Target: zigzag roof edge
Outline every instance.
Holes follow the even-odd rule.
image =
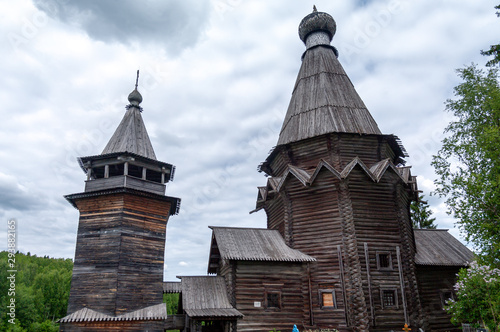
[[[262,190],[264,188],[267,194],[269,191],[269,185],[277,192],[279,192],[289,178],[289,175],[293,175],[300,182],[305,186],[309,186],[313,184],[322,168],[325,168],[340,180],[347,178],[355,167],[359,165],[364,172],[369,176],[372,181],[378,183],[390,168],[406,185],[409,181],[409,179],[405,179],[398,168],[394,165],[390,159],[385,159],[374,164],[369,169],[366,165],[359,157],[355,157],[352,161],[348,163],[340,173],[331,165],[326,161],[322,159],[318,164],[313,173],[311,174],[305,170],[293,165],[289,165],[283,176],[275,178],[268,178],[268,186],[264,187],[258,187],[259,193],[264,197]],[[264,201],[267,200],[267,195],[265,195]],[[409,168],[407,165],[405,168]]]

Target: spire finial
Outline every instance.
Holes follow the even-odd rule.
[[[130,103],[129,107],[130,106],[134,106],[137,107],[141,110],[143,109],[139,107],[139,105],[142,101],[142,95],[138,92],[137,87],[138,89],[139,70],[137,70],[137,73],[135,85],[135,89],[129,94],[128,99]]]
[[[317,12],[317,9],[315,5],[313,5],[313,12]]]

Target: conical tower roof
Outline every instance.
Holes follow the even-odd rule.
[[[151,159],[156,160],[156,157],[144,123],[141,115],[142,109],[139,105],[142,101],[142,97],[138,91],[136,87],[129,95],[128,99],[130,103],[127,107],[127,110],[122,120],[106,146],[102,152],[102,154],[107,154],[119,152],[129,152]]]
[[[291,99],[279,137],[277,146],[325,134],[334,133],[381,134],[380,130],[343,69],[337,58],[337,50],[329,44],[336,30],[336,24],[332,17],[326,13],[314,11],[303,19],[299,27],[299,35],[306,45],[307,49],[303,56],[303,60],[293,91]]]

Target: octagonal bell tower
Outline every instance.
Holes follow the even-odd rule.
[[[165,184],[173,179],[175,166],[157,160],[141,115],[142,96],[138,91],[136,86],[129,96],[124,117],[108,143],[100,155],[79,158],[79,162],[87,177],[84,192],[64,196],[80,212],[75,257],[68,308],[68,315],[61,320],[61,331],[89,331],[117,329],[123,331],[136,330],[163,331],[163,322],[166,316],[166,308],[163,302],[163,279],[166,227],[169,217],[178,213],[180,199],[165,195]]]

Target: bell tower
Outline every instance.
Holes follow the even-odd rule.
[[[61,331],[108,330],[118,328],[123,331],[135,330],[163,331],[162,325],[166,315],[166,308],[163,302],[163,277],[166,228],[169,217],[178,213],[181,199],[165,195],[165,184],[173,179],[175,166],[157,160],[141,115],[142,95],[137,91],[137,81],[135,88],[128,97],[129,103],[121,123],[100,155],[79,158],[80,166],[86,174],[85,190],[81,193],[64,196],[80,213],[75,256],[67,316],[61,319]]]

